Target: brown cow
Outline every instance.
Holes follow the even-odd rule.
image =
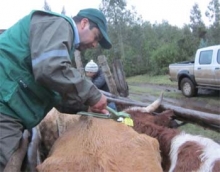
[[[65,132],[77,122],[78,122],[79,116],[80,115],[73,115],[61,113],[54,108],[53,108],[41,122],[38,126],[40,135],[41,135],[41,151],[42,159],[44,159],[48,154],[52,146],[57,139]]]
[[[145,135],[139,135],[131,128],[111,120],[92,118],[91,117],[67,116],[60,113],[53,109],[44,120],[45,124],[41,125],[41,130],[46,131],[45,127],[54,133],[50,145],[63,133],[57,134],[60,129],[56,126],[61,126],[62,130],[70,130],[67,132],[57,140],[49,156],[38,168],[39,171],[52,171],[60,168],[64,170],[81,171],[97,171],[98,168],[101,171],[157,171],[161,171],[161,167],[154,167],[158,162],[158,151],[151,139],[148,142],[149,137]],[[173,111],[168,110],[160,115],[155,116],[149,115],[150,112],[155,110],[159,105],[162,98],[160,98],[151,105],[146,108],[142,108],[143,113],[145,113],[145,120],[154,122],[160,125],[168,125],[170,118],[173,114]],[[129,108],[125,110],[130,113],[133,119],[140,117],[134,115],[136,110],[133,110],[136,108]],[[90,163],[86,167],[83,162]],[[149,163],[149,153],[152,157]],[[123,167],[128,162],[133,162]],[[166,120],[158,120],[161,118]],[[47,135],[49,133],[41,133]],[[51,119],[56,122],[51,122]],[[54,131],[52,126],[55,126]],[[60,123],[63,125],[56,125]],[[166,118],[162,118],[166,115]],[[70,118],[67,120],[64,118]],[[71,123],[71,119],[74,119]],[[49,138],[47,141],[51,141]],[[129,152],[128,149],[132,149]],[[139,139],[143,137],[144,139]]]
[[[165,171],[177,171],[186,172],[190,171],[209,172],[215,172],[220,171],[220,145],[211,139],[196,135],[187,134],[176,129],[171,129],[167,128],[172,124],[172,118],[174,114],[172,110],[167,110],[155,116],[149,114],[149,108],[137,107],[132,107],[124,110],[130,114],[134,122],[134,129],[140,133],[144,133],[158,139],[160,146],[161,153],[162,159],[162,166]]]
[[[176,171],[187,172],[191,171],[206,172],[220,172],[220,145],[212,140],[201,136],[188,134],[184,132],[182,132],[177,129],[172,129],[165,127],[157,125],[151,122],[144,121],[138,118],[134,121],[134,129],[140,133],[144,133],[148,135],[158,139],[160,146],[161,153],[162,157],[162,166],[165,172],[167,171],[171,172]]]
[[[103,119],[91,117],[86,117],[82,116],[79,119],[69,131],[65,132],[54,144],[48,157],[42,164],[37,167],[38,171],[77,171],[82,172],[117,171],[124,171],[129,172],[140,171],[157,172],[162,171],[159,147],[157,140],[143,134],[139,134],[130,127],[109,119]]]
[[[51,148],[54,143],[58,138],[60,136],[72,126],[74,126],[77,121],[78,121],[79,117],[78,115],[74,115],[66,114],[58,112],[54,107],[41,122],[38,126],[41,134],[41,154],[43,155],[42,159],[46,158]],[[163,126],[167,126],[171,127],[173,120],[170,118],[174,115],[173,111],[169,110],[165,111],[160,114],[156,115],[156,116],[152,114],[160,105],[162,101],[163,95],[162,93],[159,98],[150,105],[146,107],[130,107],[124,110],[126,112],[130,114],[132,119],[134,120],[137,118],[143,120],[150,121],[159,125]],[[159,120],[158,119],[158,118],[164,118]],[[166,113],[166,117],[165,115],[164,113]]]
[[[154,137],[158,139],[160,146],[163,163],[162,163],[164,171],[198,171],[214,171],[212,172],[220,171],[220,146],[216,143],[210,139],[199,136],[194,136],[180,131],[175,129],[169,129],[166,127],[157,126],[160,125],[165,126],[169,125],[173,112],[169,110],[162,113],[158,116],[152,116],[148,113],[149,108],[140,108],[136,107],[127,109],[126,112],[129,112],[134,121],[134,129],[139,132],[147,134]],[[57,125],[61,122],[56,122],[54,126],[61,126],[62,131],[66,127],[63,127],[68,120],[65,122],[63,122],[64,125]],[[79,118],[75,118],[74,122],[78,123]],[[145,113],[144,117],[149,119],[143,119],[143,112]],[[63,137],[68,140],[69,136]],[[111,141],[108,137],[106,141]],[[53,148],[53,152],[57,153]],[[60,139],[64,141],[65,143],[65,139]],[[61,155],[65,157],[64,153]],[[138,110],[138,113],[134,112]],[[112,132],[112,129],[108,130]],[[71,132],[68,133],[71,135]],[[73,116],[69,117],[72,118]]]

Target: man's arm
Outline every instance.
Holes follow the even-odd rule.
[[[103,73],[100,68],[99,70],[96,77],[92,80],[93,84],[98,88],[100,89],[101,88],[105,85],[106,81]]]
[[[31,22],[30,33],[30,47],[32,59],[32,64],[33,72],[36,81],[49,88],[61,94],[62,97],[67,99],[72,98],[82,103],[92,106],[97,103],[100,99],[102,95],[93,84],[82,77],[78,70],[72,67],[72,63],[69,54],[73,42],[74,36],[73,31],[69,23],[64,19],[59,17],[39,14],[34,14]]]

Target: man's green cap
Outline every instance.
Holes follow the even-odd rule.
[[[107,22],[105,17],[103,13],[100,11],[96,9],[90,8],[86,9],[80,10],[78,14],[76,15],[79,16],[87,18],[96,24],[97,24],[98,27],[103,36],[103,37],[99,42],[100,46],[106,49],[110,49],[112,46],[112,45],[108,36],[107,31]]]

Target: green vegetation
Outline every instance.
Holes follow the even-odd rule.
[[[169,79],[169,75],[162,75],[152,76],[145,74],[143,75],[139,75],[131,77],[128,77],[126,80],[127,82],[131,84],[132,83],[139,83],[141,84],[146,83],[150,84],[149,83],[153,84],[164,85],[174,86],[178,85],[174,82],[171,82]]]
[[[151,87],[152,88],[144,87],[146,88],[142,87],[141,87],[138,85],[135,86],[129,85],[129,91],[133,93],[137,93],[141,94],[142,93],[150,95],[157,97],[161,94],[161,92],[156,90],[155,89]],[[170,92],[164,92],[164,97],[169,98],[177,99],[181,99],[183,96],[182,94]],[[135,99],[133,95],[128,97],[132,98],[130,99]]]
[[[192,7],[189,7],[190,13],[188,14],[190,22],[185,24],[182,28],[170,25],[168,21],[164,21],[161,23],[151,23],[148,21],[144,21],[135,8],[127,9],[127,4],[125,0],[102,0],[100,6],[100,10],[106,15],[109,28],[109,34],[113,47],[109,50],[104,50],[100,48],[86,51],[82,53],[83,57],[83,64],[86,64],[91,58],[97,61],[97,57],[101,54],[106,56],[110,65],[115,59],[120,59],[123,64],[125,73],[127,77],[144,74],[159,75],[163,75],[168,73],[168,65],[175,62],[188,60],[192,60],[196,51],[199,47],[203,47],[211,45],[220,44],[220,4],[218,0],[210,0],[210,2],[207,6],[206,13],[201,13],[199,4],[195,3]],[[206,16],[210,19],[210,23],[207,27],[202,20],[202,16]]]
[[[146,93],[153,96],[159,96],[161,92],[158,91],[152,87],[140,87],[140,84],[153,84],[163,86],[167,87],[166,86],[177,88],[177,83],[175,82],[171,82],[169,79],[169,75],[162,75],[152,76],[145,74],[147,75],[141,75],[130,77],[129,76],[126,80],[129,86],[129,90],[130,92],[139,93]],[[180,94],[171,92],[164,92],[164,96],[168,98],[179,98],[184,97]],[[133,98],[135,97],[130,97]]]
[[[191,124],[190,123],[185,125],[184,125],[179,128],[180,129],[186,132],[186,133],[190,133],[194,135],[199,135],[203,136],[208,137],[216,141],[220,142],[220,133],[216,132],[212,130],[206,129],[197,125]]]

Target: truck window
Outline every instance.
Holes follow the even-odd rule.
[[[206,51],[202,51],[200,52],[199,63],[202,64],[211,64],[212,60],[212,55],[213,51],[212,50],[208,50]]]
[[[220,65],[220,50],[219,48],[217,55],[217,61]]]

